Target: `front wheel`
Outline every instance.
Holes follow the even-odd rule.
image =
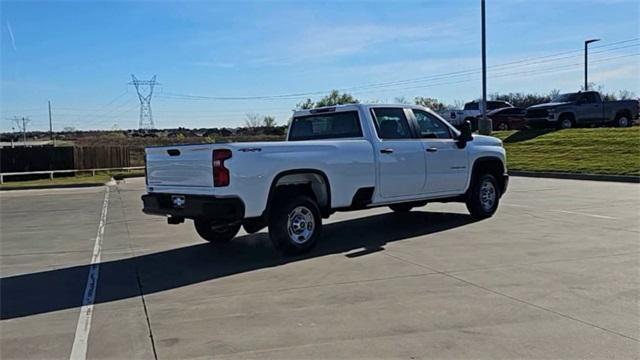
[[[321,215],[318,207],[315,201],[309,197],[304,195],[299,195],[289,199],[284,199],[275,203],[272,211],[269,217],[269,232],[270,238],[275,248],[287,255],[291,255],[300,254],[308,251],[316,244],[322,228]]]
[[[207,241],[214,243],[225,243],[229,241],[235,237],[239,230],[241,225],[237,224],[223,225],[217,224],[207,219],[195,219],[194,223],[196,230],[200,237]]]
[[[472,184],[467,197],[466,206],[472,216],[479,219],[491,217],[496,211],[499,203],[500,193],[496,178],[490,174],[482,174]]]
[[[571,118],[567,116],[562,116],[558,121],[557,127],[560,129],[569,129],[573,127],[574,127],[574,123],[572,119]]]

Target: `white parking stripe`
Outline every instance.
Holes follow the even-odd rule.
[[[617,219],[614,217],[606,216],[602,215],[590,214],[586,213],[578,212],[563,210],[556,210],[554,211],[565,213],[577,215],[589,216],[590,217],[606,219]]]
[[[109,188],[105,187],[106,190],[96,237],[88,276],[81,309],[78,321],[71,353],[70,358],[75,360],[79,359],[86,360],[88,340],[90,330],[93,311],[93,307],[97,286],[99,271],[99,263],[101,259],[101,252],[103,239],[107,216],[109,197]]]
[[[585,216],[604,219],[613,220],[617,219],[617,218],[609,216],[600,215],[573,211],[563,210],[550,209],[550,210],[531,207],[531,206],[515,204],[504,204],[504,205],[513,207],[526,208],[530,209],[546,211],[551,212],[559,212],[569,214]]]

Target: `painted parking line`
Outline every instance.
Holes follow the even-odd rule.
[[[545,211],[550,212],[557,212],[575,215],[585,216],[590,217],[603,219],[614,220],[618,219],[614,217],[588,213],[571,211],[567,210],[547,209],[543,209],[525,205],[513,204],[504,204],[504,205],[512,207],[524,208],[528,209]]]
[[[109,187],[105,187],[105,194],[98,228],[91,260],[91,264],[85,289],[82,305],[79,316],[72,349],[70,359],[77,360],[82,360],[86,359],[88,342],[93,312],[93,306],[97,287],[99,272],[99,265],[101,258],[102,246],[107,216],[109,200]]]

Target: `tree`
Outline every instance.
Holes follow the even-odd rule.
[[[262,121],[263,126],[267,128],[272,128],[276,126],[276,122],[275,117],[271,116],[264,116],[264,117]]]
[[[619,90],[617,98],[620,100],[629,100],[636,99],[636,95],[632,92],[628,90]]]
[[[533,105],[550,102],[551,100],[559,95],[560,91],[553,89],[550,93],[545,95],[541,94],[527,93],[510,93],[506,94],[494,93],[489,96],[489,99],[492,100],[507,101],[516,107],[526,108]]]
[[[415,104],[427,107],[438,113],[443,112],[449,109],[451,107],[440,102],[436,99],[434,98],[422,97],[415,97],[414,100]]]
[[[338,90],[333,90],[330,94],[320,99],[315,105],[316,109],[318,107],[331,106],[345,104],[356,104],[360,101],[354,97],[350,94],[346,93],[340,94]]]
[[[322,98],[318,102],[314,102],[309,98],[301,102],[296,105],[298,109],[309,109],[330,106],[346,104],[355,104],[359,103],[359,100],[350,94],[346,93],[341,93],[337,90],[332,90],[329,95]]]
[[[403,96],[398,97],[394,98],[394,102],[398,104],[410,104],[409,100],[408,100]]]
[[[262,124],[262,120],[261,115],[260,115],[256,113],[248,113],[244,116],[246,116],[245,123],[245,127],[250,129],[254,129],[260,127]]]
[[[315,103],[309,98],[305,99],[307,100],[302,101],[296,105],[297,108],[302,110],[311,109],[314,107]]]

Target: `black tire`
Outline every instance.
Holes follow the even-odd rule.
[[[497,124],[496,129],[496,130],[501,131],[506,131],[511,130],[509,124],[505,122],[501,122]]]
[[[275,248],[286,255],[294,255],[303,253],[308,251],[314,247],[320,235],[322,228],[322,220],[319,208],[313,199],[304,195],[295,195],[292,197],[283,197],[275,202],[269,215],[269,232],[270,238]]]
[[[557,126],[558,129],[569,129],[575,127],[575,123],[573,119],[567,115],[563,115],[558,119]]]
[[[407,213],[411,211],[413,209],[414,205],[409,203],[400,203],[398,204],[394,204],[389,206],[389,208],[395,212],[400,213]]]
[[[614,126],[619,127],[629,127],[633,125],[633,122],[630,117],[627,116],[623,114],[618,114],[620,115],[617,115],[615,120],[614,122]]]
[[[238,232],[240,228],[240,223],[236,224],[221,226],[218,224],[214,225],[213,221],[206,219],[197,219],[193,221],[197,232],[201,238],[212,243],[224,243],[228,242],[234,238]]]
[[[490,174],[480,174],[473,181],[467,195],[466,206],[473,218],[481,219],[491,217],[496,211],[498,207],[500,198],[500,190],[496,178]],[[489,198],[493,199],[492,203],[489,207]],[[493,191],[493,195],[489,194]]]

